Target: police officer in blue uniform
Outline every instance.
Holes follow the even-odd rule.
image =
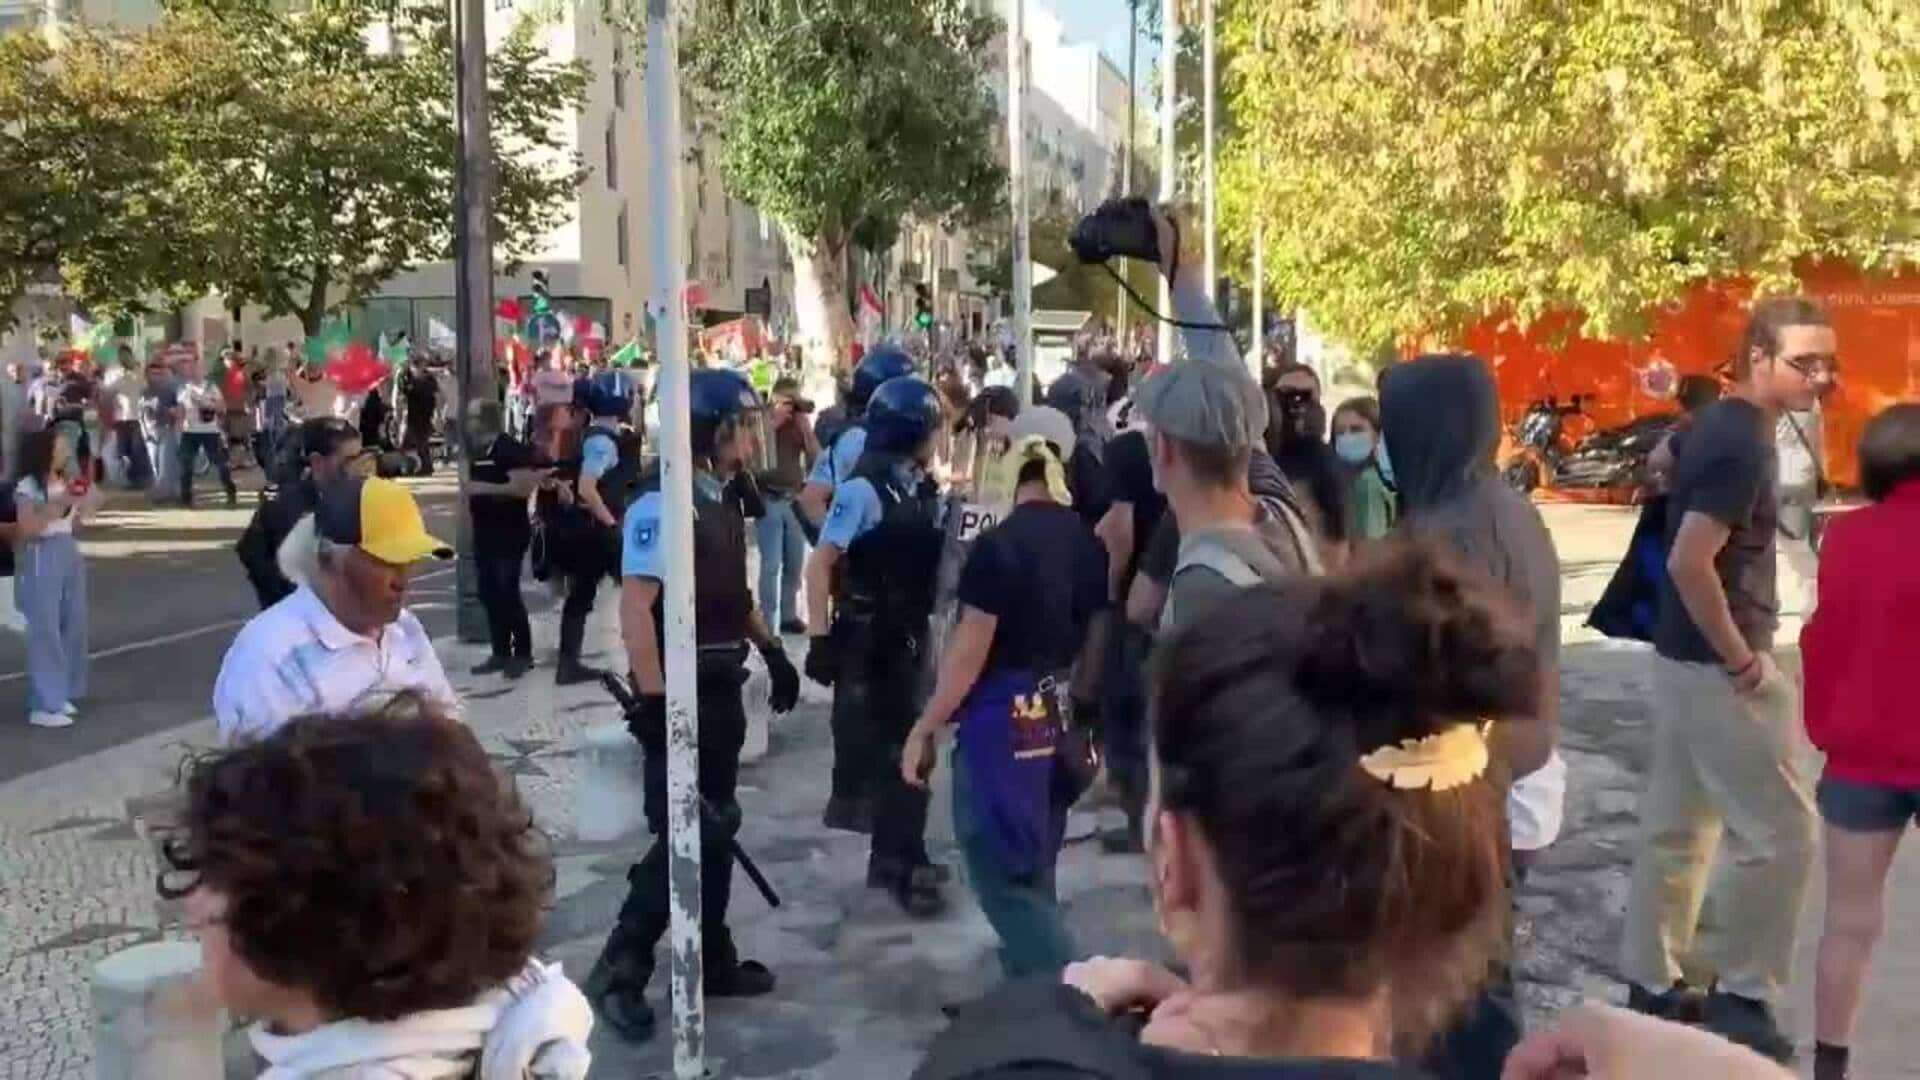
[[[576,384],[575,405],[591,418],[582,438],[580,463],[572,480],[573,498],[550,517],[552,542],[565,549],[559,559],[568,572],[568,591],[561,613],[556,685],[567,685],[595,680],[601,674],[581,661],[586,622],[603,579],[619,572],[621,555],[621,520],[640,477],[640,438],[623,425],[631,410],[630,389],[619,382],[597,377]]]
[[[765,446],[761,401],[744,376],[728,370],[701,370],[690,374],[696,642],[698,647],[698,790],[702,799],[701,912],[705,993],[711,997],[757,996],[772,991],[775,979],[763,964],[741,960],[726,924],[733,872],[730,840],[742,821],[735,793],[746,720],[742,698],[749,644],[759,649],[771,679],[770,705],[777,714],[791,711],[799,695],[799,675],[758,612],[747,577],[747,506],[754,496],[745,488]],[[643,859],[629,870],[630,892],[585,989],[602,1017],[620,1036],[636,1043],[652,1036],[656,1019],[643,994],[652,974],[654,947],[669,927],[665,706],[662,654],[663,505],[656,470],[641,480],[638,497],[625,514],[622,560],[622,634],[639,703],[626,720],[644,750],[644,804],[655,841]]]
[[[891,343],[880,345],[864,357],[854,370],[846,398],[851,421],[829,438],[809,474],[796,502],[798,517],[810,542],[818,543],[818,531],[827,513],[832,496],[839,485],[851,477],[865,447],[866,434],[862,419],[871,396],[880,385],[891,379],[916,373],[915,362],[904,349]]]
[[[854,801],[828,805],[829,825],[868,825],[873,833],[867,884],[887,890],[908,914],[928,917],[944,909],[941,869],[930,864],[924,840],[928,793],[904,783],[899,774],[899,754],[921,704],[922,651],[926,648],[944,537],[937,486],[927,472],[943,413],[936,389],[923,379],[901,375],[878,386],[866,406],[863,452],[846,480],[837,487],[820,539],[807,567],[809,626],[826,627],[829,583],[842,571],[830,633],[812,637],[805,667],[810,678],[835,688],[832,722],[836,746],[835,797]]]

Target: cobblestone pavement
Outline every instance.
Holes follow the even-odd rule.
[[[713,1075],[745,1077],[904,1077],[942,1021],[940,1008],[991,986],[997,970],[991,932],[961,888],[951,913],[932,923],[908,923],[862,886],[863,840],[819,827],[830,759],[823,694],[811,685],[801,709],[775,725],[769,757],[743,771],[744,841],[786,901],[770,910],[743,878],[734,887],[735,928],[744,954],[768,962],[782,980],[777,994],[751,1002],[714,1002],[709,1007],[709,1056]],[[95,961],[123,947],[177,932],[168,912],[153,900],[154,859],[146,822],[185,750],[212,742],[211,724],[201,720],[0,785],[0,1079],[76,1078],[91,1074],[86,977]],[[1519,964],[1528,1011],[1539,1017],[1583,996],[1617,996],[1613,966],[1646,726],[1644,656],[1577,629],[1624,543],[1629,519],[1619,511],[1557,508],[1550,512],[1566,570],[1565,747],[1573,775],[1567,832],[1538,866],[1520,899]],[[638,855],[638,836],[603,844],[582,843],[573,829],[582,731],[615,718],[614,707],[593,687],[555,688],[545,667],[517,684],[455,675],[469,702],[469,720],[554,835],[561,894],[545,935],[546,951],[582,977],[625,891],[625,868]],[[1909,851],[1898,866],[1889,939],[1870,989],[1857,1053],[1863,1078],[1920,1076],[1909,1032],[1920,1028],[1920,960],[1899,936],[1920,914],[1920,857]],[[1091,817],[1076,820],[1059,874],[1070,922],[1086,952],[1157,952],[1140,863],[1101,855],[1085,840]],[[603,1030],[595,1036],[596,1076],[666,1075],[665,1042],[625,1048]],[[1816,895],[1804,923],[1802,965],[1788,1017],[1803,1034],[1810,1020],[1811,955],[1820,904]],[[933,845],[938,857],[953,862],[944,792],[936,790]],[[479,658],[472,648],[447,644],[447,668],[459,674]],[[610,603],[602,600],[597,632],[610,642]],[[245,1047],[235,1042],[231,1075],[244,1075]],[[540,619],[535,632],[550,649],[553,623]]]

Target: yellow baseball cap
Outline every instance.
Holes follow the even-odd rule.
[[[314,512],[317,533],[331,542],[356,546],[374,558],[390,564],[403,565],[429,558],[446,559],[454,554],[452,547],[427,532],[417,502],[407,489],[394,481],[376,477],[346,476],[325,488]]]

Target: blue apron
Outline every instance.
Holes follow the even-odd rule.
[[[1053,778],[1062,731],[1063,706],[1068,684],[1064,675],[1037,675],[1029,671],[996,670],[978,679],[961,706],[958,743],[965,762],[978,820],[1009,876],[1029,876],[1052,861]]]

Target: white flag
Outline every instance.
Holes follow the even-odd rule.
[[[457,340],[454,330],[436,318],[430,316],[427,337],[429,347],[433,349],[443,349],[451,351],[457,348]]]

